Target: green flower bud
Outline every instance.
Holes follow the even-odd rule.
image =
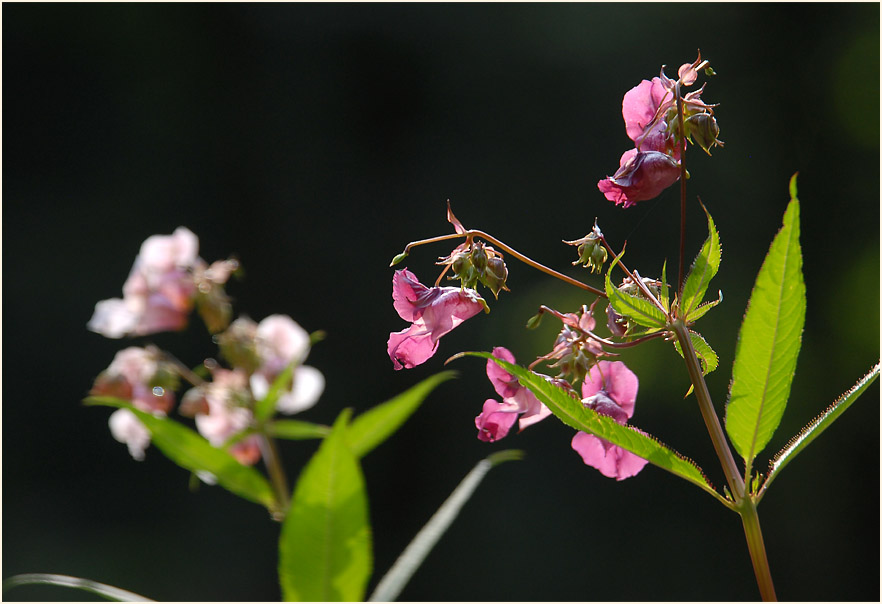
[[[714,117],[707,113],[699,113],[686,119],[686,129],[687,137],[691,142],[694,138],[695,143],[710,155],[710,148],[716,145],[722,146],[722,143],[716,139],[720,131],[716,121]]]

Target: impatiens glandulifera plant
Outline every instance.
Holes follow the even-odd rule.
[[[239,266],[234,259],[207,264],[198,255],[198,238],[181,226],[171,236],[151,235],[143,244],[123,289],[124,298],[98,302],[88,328],[109,338],[142,335],[184,328],[195,306],[227,366],[211,358],[192,370],[169,353],[152,345],[124,347],[95,381],[85,404],[115,408],[108,421],[112,437],[125,444],[134,460],[143,460],[151,443],[173,462],[191,473],[191,485],[215,484],[240,497],[265,507],[273,520],[280,522],[278,574],[283,598],[288,601],[363,601],[373,570],[372,536],[366,487],[360,460],[397,431],[435,388],[455,375],[448,370],[427,378],[397,396],[354,417],[350,408],[343,409],[332,426],[280,417],[305,411],[317,403],[326,383],[320,370],[303,364],[312,345],[323,338],[323,332],[308,333],[287,315],[271,315],[258,323],[244,316],[231,322],[232,308],[223,286]],[[420,285],[412,275],[401,279],[400,315],[413,323],[397,348],[405,367],[421,363],[433,353],[439,337],[485,306],[454,288],[439,293]],[[395,599],[492,466],[522,457],[519,451],[497,451],[478,463],[415,538],[378,585],[371,599]],[[115,601],[144,601],[143,596],[86,579],[46,573],[29,573],[4,579],[3,591],[20,585],[41,584],[77,588]],[[321,445],[302,470],[293,489],[289,488],[277,440],[322,439]],[[196,429],[171,417],[182,381],[190,383],[177,408],[179,415],[191,419]]]
[[[455,233],[410,242],[391,264],[400,264],[417,246],[459,239],[461,243],[437,264],[444,266],[433,288],[407,290],[403,283],[419,283],[408,269],[398,270],[393,278],[394,305],[403,318],[425,326],[413,336],[429,338],[431,343],[413,342],[420,354],[404,358],[392,343],[402,333],[390,335],[389,354],[396,370],[426,361],[436,352],[439,337],[488,306],[476,289],[480,282],[496,297],[506,286],[507,269],[503,254],[583,290],[591,297],[579,310],[564,313],[544,305],[526,324],[534,329],[545,315],[552,315],[563,325],[550,350],[525,367],[516,364],[514,356],[500,345],[491,352],[462,352],[450,358],[473,356],[487,359],[487,375],[501,400],[487,399],[475,421],[480,441],[493,442],[505,437],[518,420],[520,430],[552,414],[577,431],[570,444],[587,465],[618,481],[635,476],[650,463],[694,484],[740,516],[761,597],[767,601],[777,599],[756,508],[783,468],[851,405],[880,374],[879,363],[772,457],[765,475],[756,469],[756,462],[779,424],[789,398],[805,320],[806,294],[803,277],[796,175],[792,176],[782,228],[775,237],[758,274],[739,333],[724,422],[718,418],[704,377],[719,367],[718,355],[695,326],[723,298],[705,299],[711,282],[721,266],[722,248],[715,223],[704,204],[708,234],[689,270],[685,270],[686,156],[691,143],[710,155],[711,148],[722,145],[713,107],[701,98],[705,86],[684,94],[702,73],[716,75],[700,56],[679,68],[677,80],[666,77],[663,66],[659,76],[643,81],[624,95],[622,110],[627,135],[635,145],[621,156],[617,172],[597,182],[605,199],[625,208],[656,197],[678,180],[680,184],[680,249],[677,281],[669,284],[665,262],[658,278],[647,278],[623,264],[624,249],[616,253],[596,223],[584,238],[563,242],[577,247],[577,264],[600,274],[609,258],[614,258],[597,288],[535,262],[484,231],[465,228],[448,207],[447,217]],[[691,384],[687,395],[695,399],[727,481],[720,491],[712,485],[696,463],[629,423],[634,413],[639,381],[622,359],[627,349],[661,337],[683,358]],[[598,334],[594,312],[603,303],[609,337]],[[449,272],[448,279],[460,279],[460,289],[439,286],[442,277]],[[401,300],[407,300],[414,313],[402,314]],[[535,369],[543,363],[557,375],[548,375]],[[470,306],[441,300],[470,301]],[[742,460],[738,464],[729,444]]]

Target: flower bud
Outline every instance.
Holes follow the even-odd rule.
[[[215,336],[222,356],[235,368],[241,368],[249,374],[254,372],[261,364],[256,348],[257,323],[248,318],[240,317],[233,322],[225,332]]]
[[[486,267],[489,259],[482,243],[477,241],[472,248],[471,257],[471,263],[479,273],[482,273]]]

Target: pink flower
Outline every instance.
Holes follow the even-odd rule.
[[[257,326],[255,332],[255,348],[260,365],[250,379],[251,388],[256,399],[265,397],[276,378],[292,363],[296,365],[293,372],[291,385],[280,394],[275,407],[279,412],[287,414],[297,413],[314,406],[324,389],[325,381],[321,372],[313,367],[301,365],[308,355],[310,348],[310,336],[303,328],[287,315],[271,315],[262,320]]]
[[[582,386],[583,404],[598,413],[611,417],[620,424],[625,424],[633,414],[639,382],[636,376],[621,362],[601,361],[591,369]],[[579,432],[572,439],[572,447],[582,458],[584,463],[597,469],[605,476],[621,480],[636,475],[647,464],[646,460],[607,441],[591,434]]]
[[[616,205],[623,204],[624,209],[638,202],[655,198],[665,189],[677,181],[680,176],[680,165],[669,155],[656,151],[639,151],[635,148],[624,153],[620,160],[620,168],[614,175],[598,182],[598,188],[609,201],[613,201]]]
[[[118,352],[108,368],[97,377],[91,390],[91,395],[110,396],[130,401],[138,409],[162,417],[174,406],[175,396],[173,388],[164,388],[155,384],[160,376],[160,365],[154,352],[143,348],[129,347]],[[150,442],[150,431],[138,420],[136,415],[127,409],[117,409],[109,418],[109,426],[111,433],[116,440],[127,445],[129,451],[133,458],[140,461],[144,459],[146,449]]]
[[[196,428],[214,447],[221,447],[231,438],[252,424],[253,414],[247,403],[251,400],[248,390],[248,376],[244,371],[238,370],[214,369],[212,382],[200,387],[200,394],[204,404],[195,414]],[[229,451],[241,464],[252,465],[260,459],[261,455],[257,435],[251,435],[233,445]]]
[[[104,300],[97,303],[94,314],[87,326],[91,330],[111,338],[118,338],[128,335],[142,335],[183,328],[192,309],[197,290],[192,271],[205,263],[197,257],[198,240],[192,232],[179,226],[171,236],[154,235],[144,241],[130,273],[123,287],[123,298]]]
[[[652,150],[663,151],[663,148],[658,148],[659,138],[655,136],[649,137],[649,133],[656,135],[663,132],[666,126],[663,113],[665,108],[659,111],[663,104],[669,106],[673,101],[673,95],[664,85],[660,78],[656,77],[650,81],[644,80],[637,86],[628,91],[623,98],[622,111],[628,137],[643,150]],[[648,139],[651,149],[640,145],[642,139]],[[653,124],[651,128],[647,131],[649,125]],[[652,124],[657,116],[659,119]]]
[[[521,430],[549,416],[552,412],[540,402],[530,390],[520,384],[517,379],[489,358],[486,367],[487,374],[497,393],[503,400],[502,404],[490,398],[485,402],[481,413],[475,420],[479,439],[486,442],[492,442],[506,436],[520,414],[519,429]],[[495,357],[514,364],[516,359],[509,350],[503,347],[495,347],[492,352]]]
[[[436,352],[439,339],[467,319],[487,309],[486,302],[472,289],[453,287],[427,287],[421,284],[413,273],[405,269],[395,271],[393,278],[393,305],[401,318],[412,323],[410,327],[404,330],[390,334],[387,344],[387,351],[394,364],[394,369],[412,368],[425,362]]]

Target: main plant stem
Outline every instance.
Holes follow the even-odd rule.
[[[277,448],[273,439],[265,434],[260,433],[259,438],[260,448],[267,471],[276,496],[276,506],[272,513],[274,519],[279,521],[283,520],[287,512],[289,505],[289,490],[285,473],[281,463]]]

